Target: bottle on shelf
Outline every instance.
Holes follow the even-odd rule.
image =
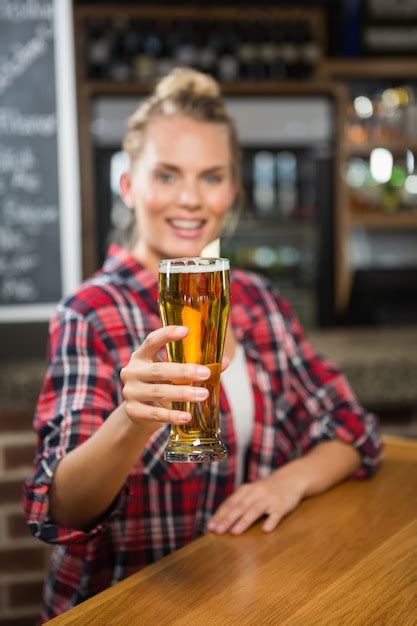
[[[272,23],[267,26],[264,41],[261,45],[260,53],[265,65],[266,69],[267,78],[271,80],[283,80],[286,75],[286,69],[282,54],[282,45],[283,35],[282,30],[277,23]]]
[[[414,154],[409,150],[404,154],[397,154],[393,156],[390,151],[383,148],[376,148],[371,153],[369,158],[353,158],[349,160],[346,177],[349,193],[351,211],[357,215],[379,214],[384,215],[415,210],[417,203],[417,179],[415,175]]]
[[[351,103],[349,113],[347,125],[347,137],[352,144],[365,145],[369,142],[373,144],[394,144],[407,146],[408,142],[412,141],[417,137],[416,100],[416,89],[410,85],[398,85],[394,87],[383,87],[371,94],[365,87],[360,95],[355,95]]]
[[[289,218],[293,216],[296,211],[298,202],[297,191],[297,159],[295,153],[286,149],[277,153],[275,158],[276,166],[277,192],[277,202],[280,213],[284,218]]]
[[[221,45],[217,51],[217,70],[216,74],[221,82],[233,82],[239,80],[239,61],[236,53],[238,40],[233,24],[226,24],[222,29]]]
[[[297,169],[298,177],[298,202],[296,210],[294,214],[294,218],[305,219],[312,219],[315,215],[315,210],[317,203],[317,193],[318,193],[316,177],[317,177],[316,158],[312,151],[308,150],[298,155]]]
[[[256,152],[253,158],[253,170],[252,174],[253,182],[253,199],[255,210],[258,215],[271,215],[275,214],[277,209],[275,193],[276,186],[275,177],[274,153],[266,150],[261,150]]]
[[[102,80],[107,78],[107,72],[111,62],[112,53],[114,38],[112,29],[109,28],[108,21],[103,19],[89,19],[87,23],[88,25],[85,33],[86,63],[86,72],[89,79],[96,80]]]

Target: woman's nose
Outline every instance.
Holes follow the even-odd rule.
[[[198,188],[198,184],[192,181],[188,181],[183,183],[179,192],[179,196],[178,200],[181,205],[190,209],[194,209],[199,208],[201,204],[201,200],[200,193]]]

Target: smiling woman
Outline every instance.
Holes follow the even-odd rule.
[[[262,277],[235,269],[231,273],[231,310],[225,342],[225,360],[216,364],[216,373],[233,359],[227,386],[222,386],[219,400],[222,438],[228,448],[228,460],[216,463],[167,463],[163,457],[171,427],[190,426],[193,410],[206,400],[211,372],[195,351],[193,363],[166,362],[159,357],[167,345],[187,338],[195,316],[187,306],[180,325],[161,327],[157,303],[157,270],[160,259],[197,256],[220,232],[241,196],[239,149],[234,125],[225,108],[217,83],[210,77],[189,69],[176,69],[161,81],[154,93],[129,120],[124,146],[130,161],[120,180],[122,196],[133,212],[136,223],[127,246],[111,246],[102,269],[59,305],[50,325],[49,366],[35,416],[39,444],[31,477],[25,484],[25,514],[32,531],[39,538],[59,545],[53,554],[44,594],[44,618],[51,618],[207,532],[241,534],[261,518],[263,531],[270,532],[306,497],[321,492],[353,474],[361,478],[373,474],[381,455],[376,419],[358,404],[340,371],[312,349],[289,305]]]

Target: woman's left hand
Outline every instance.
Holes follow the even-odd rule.
[[[274,530],[283,517],[295,509],[304,496],[305,488],[303,480],[287,471],[278,470],[270,476],[264,479],[242,485],[228,498],[224,501],[210,520],[207,526],[208,530],[220,534],[228,532],[234,535],[238,535],[244,532],[261,517],[267,516],[262,525],[262,531],[269,532]]]

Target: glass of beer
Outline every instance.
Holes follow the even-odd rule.
[[[208,400],[200,402],[173,402],[173,409],[190,412],[192,416],[191,421],[185,425],[172,425],[170,438],[164,454],[164,459],[172,462],[199,462],[224,460],[227,456],[227,448],[221,439],[220,422],[220,374],[230,303],[229,272],[229,259],[196,257],[162,260],[159,265],[158,292],[159,310],[163,325],[180,325],[188,327],[190,333],[184,338],[167,344],[168,359],[172,362],[204,364],[212,371],[209,379],[197,385],[206,387],[209,392]],[[174,384],[189,384],[184,381],[178,380]]]

